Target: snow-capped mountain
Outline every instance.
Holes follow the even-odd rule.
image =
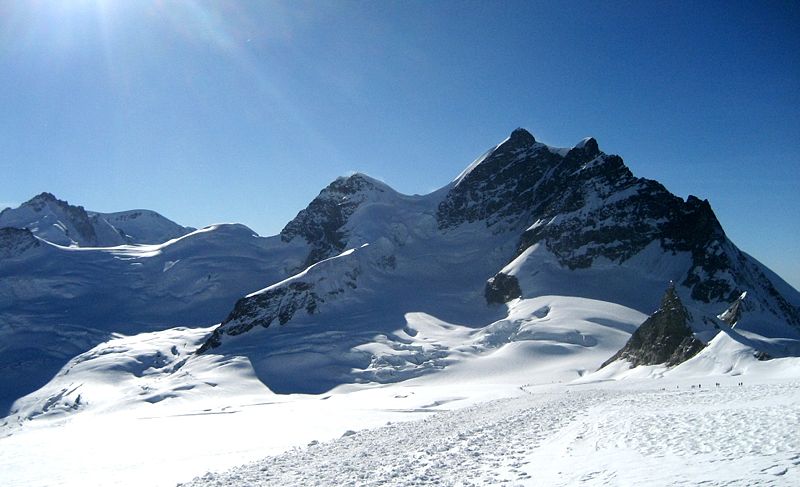
[[[634,177],[619,157],[603,153],[593,138],[567,149],[540,144],[529,132],[519,129],[473,162],[456,179],[429,195],[406,196],[363,173],[335,179],[276,236],[263,238],[240,224],[213,225],[158,244],[77,247],[78,224],[54,226],[52,241],[70,232],[70,246],[54,244],[39,224],[0,230],[0,406],[9,413],[0,423],[0,442],[39,453],[39,434],[83,437],[99,419],[103,432],[120,424],[147,446],[155,435],[194,436],[173,482],[212,468],[238,464],[264,454],[263,436],[284,449],[342,436],[341,424],[361,429],[431,413],[445,405],[523,394],[539,387],[545,396],[559,383],[569,383],[553,412],[575,406],[570,387],[604,388],[617,381],[666,378],[675,389],[699,377],[750,374],[796,380],[800,353],[800,293],[729,241],[706,200],[677,198],[657,182]],[[139,479],[141,458],[152,449],[131,446],[111,459]],[[105,219],[127,236],[150,234],[147,218],[139,231],[123,217]],[[43,476],[13,459],[6,462],[30,482]],[[224,455],[208,454],[207,441],[237,445]],[[586,392],[587,403],[621,396],[618,391]],[[580,445],[586,428],[576,423],[575,443]],[[65,471],[76,463],[60,453]],[[538,404],[544,399],[533,396],[519,403]]]
[[[15,365],[3,369],[18,380],[34,368],[52,373],[70,357],[52,353],[49,368],[17,358],[25,356],[31,334],[48,335],[59,343],[75,339],[59,337],[60,330],[86,330],[90,346],[102,342],[108,334],[163,330],[178,325],[210,325],[225,319],[196,350],[202,355],[247,359],[260,380],[275,392],[321,392],[341,384],[364,382],[394,382],[460,366],[464,358],[511,353],[510,364],[519,362],[525,354],[558,353],[583,359],[564,368],[565,378],[596,369],[623,346],[629,336],[659,302],[667,282],[676,282],[675,293],[693,318],[688,326],[705,341],[714,336],[716,315],[746,289],[749,299],[741,305],[747,312],[736,330],[754,341],[793,352],[800,333],[800,294],[728,240],[707,201],[677,198],[657,182],[634,177],[620,157],[603,153],[594,139],[584,139],[572,148],[555,148],[538,142],[525,130],[519,129],[473,162],[453,181],[429,195],[407,196],[368,176],[356,174],[333,181],[275,237],[261,238],[241,225],[221,225],[203,229],[160,245],[105,248],[67,248],[48,244],[27,233],[14,232],[0,270],[13,278],[0,283],[0,307]],[[570,307],[584,308],[586,301],[618,310],[604,318],[593,319],[590,311],[579,316],[593,325],[572,328],[554,317],[570,315]]]
[[[675,293],[692,313],[691,330],[710,339],[715,334],[716,314],[746,289],[748,293],[747,316],[739,330],[767,341],[800,338],[800,294],[736,246],[726,237],[708,202],[691,196],[686,201],[670,193],[658,182],[634,177],[619,156],[603,154],[594,138],[584,139],[572,148],[554,148],[538,142],[529,132],[517,128],[510,137],[476,160],[450,184],[427,196],[402,196],[381,183],[359,174],[333,182],[281,232],[284,241],[304,240],[312,250],[305,263],[314,263],[297,274],[241,299],[198,352],[249,356],[264,383],[280,390],[322,390],[343,382],[400,380],[446,366],[456,351],[442,345],[432,354],[407,350],[407,330],[414,332],[413,315],[423,313],[435,322],[464,325],[475,330],[503,323],[518,331],[530,317],[511,319],[507,308],[544,296],[571,296],[618,304],[645,314],[656,308],[668,281],[677,282]],[[295,364],[296,378],[288,377],[279,360]],[[510,333],[506,342],[531,340],[526,333]],[[560,346],[575,340],[561,335],[550,340]],[[608,357],[587,367],[596,369]],[[379,336],[382,346],[372,346]]]
[[[57,199],[53,194],[44,192],[38,195],[14,209],[7,208],[0,213],[0,227],[26,228],[38,237],[53,243],[64,246],[93,247],[108,247],[126,244],[156,244],[188,234],[195,229],[181,226],[151,210],[134,210],[111,213],[103,213],[87,211],[81,206],[74,206],[65,201]]]

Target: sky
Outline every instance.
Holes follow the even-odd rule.
[[[184,225],[199,227],[218,222],[242,222],[263,235],[274,235],[336,177],[359,171],[380,179],[405,194],[425,194],[448,183],[477,156],[506,137],[515,127],[524,127],[546,144],[569,147],[588,135],[597,138],[602,151],[621,155],[635,175],[658,180],[676,195],[707,197],[732,241],[800,289],[800,17],[800,2],[755,2],[409,1],[53,0],[0,0],[0,207],[16,206],[44,190],[91,210],[106,212],[150,208]]]

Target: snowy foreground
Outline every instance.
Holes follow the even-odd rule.
[[[630,369],[621,361],[595,372],[596,366],[620,348],[643,314],[617,305],[578,298],[548,296],[513,303],[506,318],[478,330],[440,321],[423,313],[409,314],[401,331],[375,337],[369,351],[376,357],[367,370],[375,377],[392,376],[405,380],[383,383],[342,384],[323,394],[276,394],[262,383],[251,360],[242,355],[193,354],[211,328],[178,328],[115,338],[73,358],[46,386],[16,402],[12,414],[0,420],[0,486],[121,486],[356,485],[717,485],[800,485],[800,357],[785,357],[759,362],[747,337],[733,330],[722,330],[698,355],[674,368],[647,366]],[[314,371],[277,354],[272,363],[282,364],[300,380]],[[293,344],[301,352],[310,335],[302,335]],[[261,333],[291,332],[293,328],[268,328]]]
[[[688,378],[673,378],[512,387],[466,387],[456,396],[457,388],[440,385],[397,385],[330,396],[297,396],[266,404],[238,404],[224,410],[209,410],[153,417],[120,413],[82,418],[41,428],[27,428],[0,440],[0,480],[3,485],[173,485],[184,481],[186,486],[274,485],[701,485],[800,485],[800,382],[790,379],[774,380],[763,377],[703,377],[702,388],[695,388]]]
[[[184,486],[271,485],[548,485],[800,485],[800,382],[738,386],[729,380],[724,386],[699,389],[631,390],[563,387],[551,392],[529,389],[519,397],[501,399],[457,410],[442,412],[420,421],[393,424],[287,452],[219,474],[209,473]]]

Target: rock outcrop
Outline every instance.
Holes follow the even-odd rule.
[[[29,250],[41,246],[40,242],[29,230],[9,227],[0,228],[0,258],[10,258],[22,255]]]
[[[697,354],[705,345],[695,337],[690,325],[692,318],[677,295],[674,283],[670,283],[659,308],[635,331],[624,347],[601,366],[603,367],[617,360],[625,360],[633,367],[641,365],[653,365],[664,364],[668,366],[673,366],[683,362]]]

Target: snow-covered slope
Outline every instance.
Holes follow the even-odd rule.
[[[5,337],[0,346],[0,408],[9,407],[11,401],[43,385],[69,358],[107,339],[114,332],[132,334],[184,325],[211,325],[220,321],[240,296],[259,289],[265,280],[281,280],[306,257],[307,248],[303,243],[286,244],[277,237],[262,238],[243,225],[224,224],[207,227],[159,245],[120,246],[109,248],[62,247],[37,239],[28,230],[0,229],[0,328],[0,334]]]
[[[241,299],[199,352],[248,355],[266,384],[286,392],[321,391],[341,383],[366,380],[388,381],[406,378],[408,374],[367,374],[376,363],[386,363],[374,346],[365,355],[363,346],[372,341],[403,342],[410,317],[421,313],[443,322],[478,330],[510,318],[508,303],[548,296],[578,297],[615,304],[646,314],[656,308],[668,281],[677,282],[675,291],[692,313],[694,331],[713,337],[717,314],[746,288],[748,320],[741,322],[742,330],[767,339],[800,339],[800,294],[738,249],[726,238],[708,203],[692,197],[685,201],[673,195],[657,182],[634,177],[619,157],[603,154],[594,139],[585,139],[571,149],[557,149],[538,142],[530,133],[518,128],[509,138],[474,162],[456,180],[429,196],[405,197],[360,174],[335,181],[283,231],[284,242],[301,236],[322,260],[291,277]],[[281,363],[313,364],[299,381],[287,377]],[[433,371],[427,358],[418,358],[418,371]],[[408,370],[407,360],[392,358],[396,370]],[[617,350],[593,364],[595,369]],[[446,359],[432,362],[446,367]],[[263,358],[274,355],[282,360]]]
[[[6,321],[22,321],[43,324],[68,323],[79,324],[129,333],[183,324],[211,324],[219,320],[238,297],[254,289],[264,280],[280,280],[302,259],[305,245],[286,245],[276,238],[262,238],[243,225],[223,224],[207,227],[163,244],[93,248],[64,247],[37,240],[35,247],[0,260],[0,271],[9,278],[0,282],[0,315],[6,316]]]
[[[275,392],[320,392],[354,380],[361,384],[402,381],[421,376],[432,382],[515,384],[535,379],[538,374],[552,381],[578,378],[623,344],[630,332],[644,318],[640,313],[616,305],[584,299],[551,296],[514,303],[507,318],[478,329],[439,320],[425,313],[410,314],[404,318],[404,325],[392,333],[376,336],[334,324],[330,327],[300,330],[287,328],[279,334],[276,327],[261,331],[275,340],[262,339],[256,348],[240,341],[236,352],[224,355],[210,353],[197,355],[193,353],[208,336],[210,328],[177,328],[128,336],[114,334],[105,342],[71,359],[47,385],[16,402],[9,421],[13,424],[40,417],[57,418],[69,413],[88,411],[95,414],[115,410],[128,410],[166,401],[172,404],[191,404],[192,398],[219,395],[235,396],[242,392],[271,395]],[[328,353],[319,353],[323,346]]]
[[[119,235],[123,237],[126,244],[158,244],[187,234],[195,230],[194,228],[180,226],[156,212],[151,210],[129,210],[120,212],[108,213],[88,212],[87,214],[98,224],[105,222],[116,230]]]
[[[128,244],[159,244],[191,232],[193,228],[183,227],[150,210],[135,210],[113,213],[102,213],[87,211],[81,206],[73,206],[49,193],[42,193],[14,209],[7,208],[0,213],[0,227],[26,228],[38,237],[55,244],[66,246],[93,247],[107,247]]]
[[[593,485],[707,485],[711,486],[796,485],[800,480],[799,441],[795,432],[800,425],[800,417],[796,405],[800,397],[799,383],[761,384],[738,387],[730,380],[724,387],[702,390],[597,390],[574,387],[545,393],[526,387],[526,394],[441,413],[412,423],[396,423],[274,455],[220,473],[210,471],[181,486],[200,487],[310,485],[332,485],[343,484],[439,486],[473,485],[558,486]]]
[[[678,471],[682,483],[702,481],[710,485],[793,485],[799,477],[797,442],[800,360],[794,357],[765,362],[756,360],[745,346],[722,334],[694,359],[666,374],[620,380],[589,374],[571,384],[558,384],[592,361],[581,349],[592,350],[587,335],[605,327],[603,351],[619,346],[633,324],[616,321],[627,313],[634,322],[642,316],[608,305],[571,298],[544,298],[514,307],[519,316],[540,317],[509,326],[505,322],[480,332],[415,318],[419,349],[471,337],[473,346],[495,346],[489,355],[464,347],[442,372],[376,388],[368,385],[340,387],[324,395],[275,395],[262,385],[245,357],[191,354],[209,329],[180,329],[116,338],[72,359],[50,385],[18,402],[18,411],[0,423],[0,477],[7,486],[38,485],[166,485],[198,477],[188,485],[274,485],[353,482],[430,485],[491,484],[509,481],[516,485],[592,485],[616,479],[632,485],[659,485],[671,482]],[[251,462],[228,472],[218,471]]]

